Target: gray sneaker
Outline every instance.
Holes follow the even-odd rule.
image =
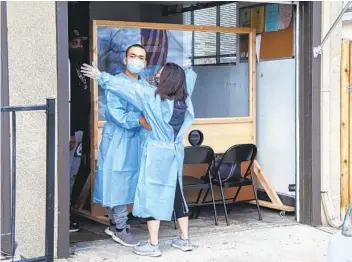
[[[171,245],[176,248],[177,248],[185,252],[188,251],[192,251],[193,249],[193,247],[190,240],[189,239],[185,240],[181,239],[182,238],[179,238],[172,240],[172,244]]]
[[[129,228],[124,229],[123,231],[119,232],[115,229],[114,233],[110,228],[105,231],[108,235],[111,232],[113,232],[113,234],[111,236],[114,241],[123,245],[123,246],[130,247],[138,246],[139,242],[135,240],[130,232]]]
[[[162,255],[162,254],[159,248],[159,245],[154,246],[150,244],[149,240],[146,244],[139,246],[134,247],[133,252],[134,250],[134,253],[141,256],[158,257]]]

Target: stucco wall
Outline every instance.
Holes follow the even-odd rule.
[[[8,32],[9,87],[10,105],[29,105],[46,103],[46,98],[52,97],[56,98],[57,94],[56,36],[56,19],[55,2],[17,2],[7,1]],[[17,205],[16,238],[18,242],[19,252],[26,256],[39,256],[44,254],[45,220],[46,145],[46,116],[44,112],[17,113]]]
[[[340,63],[341,49],[342,27],[340,22],[330,36],[323,48],[322,57],[321,106],[321,121],[322,126],[321,130],[322,158],[322,190],[328,190],[330,194],[335,214],[338,218],[340,214],[340,124]],[[342,8],[342,1],[322,1],[322,36],[323,38],[339,14]],[[323,208],[322,211],[323,223],[325,223],[325,216]]]

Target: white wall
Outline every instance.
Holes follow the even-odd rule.
[[[56,10],[55,2],[17,2],[7,1],[8,34],[9,97],[11,106],[19,106],[41,104],[46,104],[46,98],[57,97],[57,65]],[[44,255],[45,222],[46,154],[46,112],[21,112],[17,114],[17,166],[16,239],[18,243],[18,249],[23,255],[32,257]]]
[[[322,174],[322,191],[328,191],[331,198],[335,214],[338,218],[340,214],[340,65],[341,49],[342,27],[340,23],[334,30],[331,35],[327,40],[323,48],[321,58],[322,75],[321,88],[321,136],[322,162],[321,166]],[[322,1],[322,36],[325,35],[340,12],[342,7],[342,1],[334,2]],[[323,224],[325,221],[325,216],[323,208],[322,212]]]
[[[277,60],[261,62],[257,65],[257,132],[258,160],[265,173],[266,176],[276,191],[283,194],[294,196],[294,192],[288,192],[288,184],[295,184],[295,59],[284,59],[282,60]]]

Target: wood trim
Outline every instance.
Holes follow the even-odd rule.
[[[264,190],[267,194],[270,200],[271,201],[267,201],[259,200],[259,202],[260,206],[261,206],[282,211],[293,212],[295,211],[295,208],[290,206],[284,205],[276,192],[265,175],[264,171],[261,168],[256,159],[253,164],[253,171],[257,179],[257,180],[262,186]],[[250,201],[251,204],[255,204],[255,201]]]
[[[243,117],[244,118],[203,118],[199,118],[195,120],[194,125],[199,125],[218,124],[224,124],[243,123],[249,123],[256,122],[251,118],[247,117]],[[103,128],[106,122],[107,121],[98,121],[98,128]]]
[[[249,62],[249,102],[250,112],[249,116],[253,121],[252,129],[254,140],[254,144],[256,144],[256,33],[254,28],[254,34],[249,34],[249,57],[251,57],[248,62]]]
[[[91,160],[91,173],[87,180],[89,184],[86,183],[85,188],[89,188],[91,193],[91,212],[93,216],[102,215],[106,213],[106,208],[104,208],[99,204],[94,203],[93,199],[94,197],[94,189],[95,179],[96,161],[98,149],[98,143],[97,139],[98,135],[98,85],[96,80],[90,80],[90,86],[92,87],[91,98],[92,103],[91,106]],[[97,44],[95,40],[97,39],[97,24],[94,20],[91,25],[91,30],[92,38],[90,38],[91,54],[91,61],[97,61]]]
[[[349,205],[349,125],[350,127],[349,118],[349,94],[347,89],[349,82],[350,66],[349,55],[350,45],[349,40],[342,40],[341,57],[341,67],[340,100],[340,154],[341,158],[340,185],[341,200],[340,204],[341,212],[341,217],[344,217],[347,209]]]
[[[142,28],[166,30],[198,31],[209,32],[216,32],[240,34],[248,34],[251,36],[250,53],[253,60],[249,65],[249,113],[250,111],[249,117],[221,118],[196,119],[194,126],[198,126],[200,129],[219,125],[223,127],[227,124],[240,124],[243,129],[243,124],[250,124],[249,134],[246,143],[252,143],[253,141],[252,137],[256,137],[255,120],[255,85],[256,73],[255,69],[256,65],[255,42],[255,29],[249,28],[224,27],[210,26],[179,25],[175,24],[147,23],[116,21],[111,21],[93,20],[91,23],[91,54],[90,61],[97,61],[98,52],[97,51],[97,31],[98,27],[109,26],[127,28]],[[87,194],[87,190],[89,189],[91,193],[91,216],[100,216],[106,214],[106,209],[97,204],[93,204],[93,198],[95,178],[96,163],[98,148],[99,136],[98,129],[101,129],[104,125],[106,121],[98,121],[98,83],[95,81],[91,81],[92,90],[91,94],[92,108],[91,126],[92,130],[91,135],[91,172],[89,181],[89,185],[87,182],[79,199],[78,209],[83,210],[84,200]],[[230,134],[229,129],[226,134]],[[238,140],[243,140],[243,138]]]
[[[349,202],[352,203],[352,89],[349,89],[349,137]],[[349,70],[350,68],[349,75],[349,88],[352,88],[352,41],[350,41],[349,44]]]
[[[93,20],[93,25],[95,26],[104,27],[115,26],[113,27],[132,28],[152,29],[167,30],[192,31],[211,32],[229,33],[240,34],[255,34],[255,29],[251,28],[233,27],[207,26],[191,25],[169,24],[165,23],[153,23],[137,22],[115,21],[97,20]]]

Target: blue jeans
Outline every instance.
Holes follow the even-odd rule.
[[[121,230],[127,228],[128,213],[127,206],[128,205],[119,205],[121,206],[116,206],[110,209],[110,220],[114,223],[115,223],[116,228]]]

